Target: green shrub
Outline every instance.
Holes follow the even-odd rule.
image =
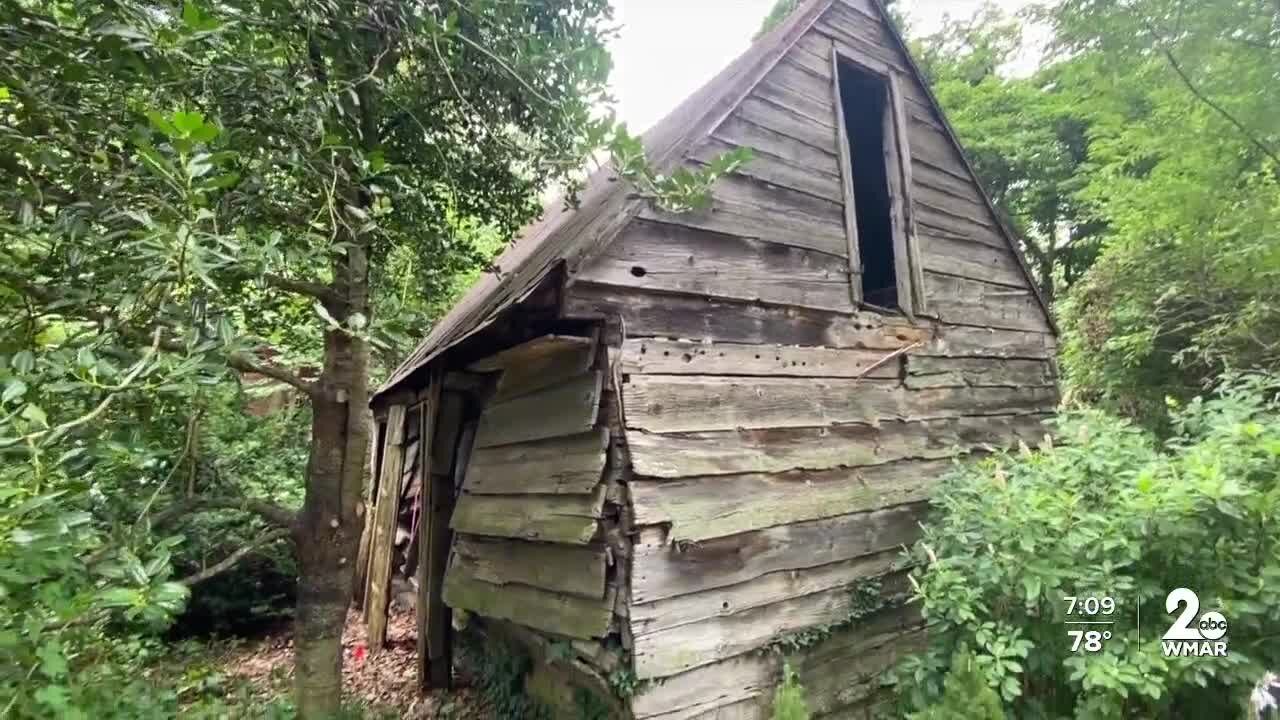
[[[942,695],[938,702],[918,713],[911,714],[908,720],[1006,720],[999,696],[988,682],[971,653],[962,651],[954,656],[945,680]]]
[[[930,707],[945,693],[941,677],[957,647],[973,648],[975,665],[998,689],[1013,716],[1021,718],[1240,717],[1253,683],[1268,668],[1280,666],[1280,644],[1274,641],[1280,596],[1280,534],[1275,530],[1280,504],[1280,381],[1256,376],[1231,380],[1210,400],[1197,399],[1169,413],[1170,437],[1162,442],[1127,421],[1094,411],[1068,414],[1057,421],[1058,445],[1038,452],[999,455],[957,469],[935,494],[935,510],[914,553],[929,564],[913,575],[931,629],[929,651],[906,661],[898,670],[901,693],[913,709]],[[1198,592],[1201,613],[1218,609],[1229,621],[1227,657],[1165,658],[1159,638],[1175,618],[1164,613],[1167,593],[1181,586]],[[1067,633],[1065,596],[1115,598],[1113,635],[1097,653],[1073,652]],[[1143,617],[1141,641],[1135,624],[1139,599]]]
[[[800,684],[797,676],[788,663],[784,663],[782,683],[776,688],[773,701],[772,720],[807,720],[811,717],[804,697],[804,689]]]

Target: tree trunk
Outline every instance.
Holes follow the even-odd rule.
[[[295,623],[296,702],[299,720],[318,720],[335,716],[342,706],[342,636],[352,592],[354,565],[364,517],[360,507],[368,438],[368,344],[361,338],[337,329],[326,333],[324,367],[312,399],[313,415],[311,444],[304,503],[294,530],[300,572]],[[329,310],[341,324],[356,311],[368,318],[368,282],[365,250],[353,242],[344,263],[336,269],[334,286],[346,300],[345,307]]]

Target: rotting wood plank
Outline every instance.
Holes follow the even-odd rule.
[[[917,153],[913,153],[912,161],[913,169],[913,181],[916,187],[927,187],[935,192],[945,194],[974,203],[983,204],[981,192],[977,185],[956,175],[956,170],[949,171],[939,167],[920,157]]]
[[[969,241],[959,240],[926,231],[918,235],[923,255],[924,269],[934,274],[952,275],[1017,288],[1029,288],[1029,282],[1013,254],[1006,249]]]
[[[471,364],[468,369],[477,372],[502,371],[489,402],[495,404],[551,386],[565,382],[589,370],[594,356],[594,342],[591,338],[561,335],[545,335],[500,352]]]
[[[919,502],[927,499],[936,483],[952,466],[949,460],[906,460],[878,465],[817,471],[797,470],[771,474],[758,473],[688,477],[675,480],[633,480],[629,486],[637,525],[669,524],[668,538],[676,542],[696,542],[766,528]],[[725,502],[725,498],[747,498],[745,502]]]
[[[1055,379],[1052,365],[1048,361],[1023,359],[965,358],[950,358],[919,355],[910,357],[907,362],[906,386],[915,389],[943,387],[990,386],[1022,387],[1029,386],[1049,386],[1054,384]]]
[[[921,504],[792,524],[677,547],[668,540],[665,531],[657,528],[643,531],[637,541],[632,560],[632,603],[641,604],[749,581],[771,572],[820,566],[894,548],[914,541],[919,533],[918,519],[926,508]]]
[[[751,610],[784,600],[797,598],[833,588],[846,586],[859,578],[881,576],[893,570],[902,560],[902,551],[897,548],[816,567],[772,572],[739,584],[631,606],[630,627],[636,636],[679,627],[714,618]]]
[[[603,546],[575,546],[551,543],[539,543],[511,540],[495,540],[479,537],[461,536],[454,543],[454,565],[460,565],[464,573],[476,579],[497,585],[514,583],[574,596],[602,600],[605,595],[606,554]]]
[[[642,292],[586,283],[574,283],[566,297],[564,313],[567,317],[593,318],[618,317],[624,320],[629,337],[669,337],[754,344],[797,345],[894,350],[927,340],[931,329],[871,312],[835,313],[665,293]]]
[[[839,170],[833,148],[828,149],[818,148],[802,143],[774,130],[747,121],[735,116],[730,116],[717,128],[712,137],[732,146],[748,147],[758,153],[763,153],[809,169],[825,181],[831,180],[838,182]],[[833,201],[839,201],[820,193],[814,193]],[[782,186],[786,183],[775,183]]]
[[[779,472],[796,469],[821,470],[845,466],[866,466],[907,459],[942,459],[979,447],[1011,447],[1021,441],[1034,447],[1044,438],[1046,413],[947,418],[922,421],[885,421],[878,424],[847,424],[824,427],[784,428],[655,434],[636,430],[628,432],[628,442],[634,473],[638,476],[669,478],[723,474]]]
[[[744,177],[732,174],[719,179],[713,192],[711,206],[705,209],[676,214],[646,205],[638,217],[751,238],[843,256],[845,252],[840,205],[817,197],[769,185]]]
[[[1047,333],[971,326],[943,325],[938,328],[931,340],[913,353],[921,355],[961,357],[1006,357],[1044,359],[1052,358],[1056,355],[1057,342],[1054,335]]]
[[[784,58],[766,77],[761,86],[786,88],[787,92],[798,95],[825,106],[823,113],[823,121],[832,128],[836,128],[834,108],[829,99],[829,78],[819,77],[804,68]],[[827,56],[829,49],[823,51],[822,58]]]
[[[667,678],[661,683],[644,683],[632,700],[632,710],[637,720],[693,720],[697,718],[717,718],[728,708],[746,703],[759,706],[762,696],[777,683],[781,673],[781,659],[774,653],[750,653],[698,668]],[[760,708],[759,714],[745,717],[767,719],[767,714]],[[738,720],[738,715],[730,715],[734,720]]]
[[[848,714],[865,708],[882,689],[882,674],[905,656],[923,650],[927,645],[924,631],[918,619],[914,624],[902,621],[896,630],[864,635],[861,627],[852,628],[817,646],[809,653],[797,653],[792,664],[805,690],[806,701],[814,717],[865,717],[860,714]]]
[[[586,432],[594,427],[598,413],[602,379],[601,370],[585,372],[563,383],[503,402],[489,405],[481,417],[475,445],[479,448],[518,443]]]
[[[687,625],[635,636],[634,663],[637,678],[644,679],[667,677],[696,667],[761,648],[783,635],[810,627],[840,622],[847,618],[854,605],[855,599],[848,586],[842,586]],[[880,593],[885,602],[892,602],[904,598],[909,587],[905,572],[894,572],[883,578]]]
[[[532,442],[477,449],[473,454],[465,486],[466,492],[474,494],[590,494],[601,481],[609,433],[606,428],[600,427],[579,435],[565,436]]]
[[[752,94],[753,102],[763,102],[786,110],[791,113],[802,117],[816,126],[834,129],[835,123],[833,108],[827,98],[816,98],[804,93],[801,89],[773,80],[771,76],[767,76]]]
[[[1013,289],[1004,286],[929,272],[926,276],[926,288],[933,311],[943,322],[1047,333],[1051,332],[1049,321],[1031,288]]]
[[[433,561],[436,556],[433,545],[436,539],[432,526],[433,518],[430,508],[435,490],[432,475],[434,460],[434,443],[437,432],[443,385],[442,372],[433,368],[429,374],[422,407],[421,426],[424,440],[420,446],[420,460],[423,482],[420,488],[419,501],[421,516],[417,530],[418,557],[415,575],[418,586],[415,604],[416,642],[416,679],[419,688],[425,689],[434,685],[442,673],[439,662],[433,662],[433,655],[438,658],[443,654],[440,639],[432,636],[432,628],[437,625],[435,616],[443,607],[441,599],[443,575]],[[451,667],[451,655],[448,661]]]
[[[842,198],[842,218],[844,227],[848,274],[847,279],[849,298],[855,303],[862,301],[862,268],[856,206],[856,196],[853,178],[853,160],[844,111],[844,99],[839,80],[838,68],[840,60],[837,52],[833,46],[830,50],[830,61],[833,69],[830,90],[837,120],[836,138],[841,176]]]
[[[847,290],[845,257],[671,224],[648,221],[635,221],[601,254],[578,272],[579,279],[595,283],[710,295],[840,311],[853,311]]]
[[[944,388],[908,391],[893,381],[833,378],[742,378],[738,377],[633,375],[623,388],[627,427],[655,432],[669,432],[821,426],[848,423],[873,423],[885,420],[918,420],[969,415],[996,415],[1046,412],[1057,402],[1052,388]]]
[[[895,210],[901,216],[903,237],[902,248],[910,279],[906,289],[911,303],[908,312],[925,313],[929,310],[925,292],[923,274],[924,268],[921,256],[920,241],[912,200],[916,192],[904,101],[904,84],[900,78],[900,74],[895,72],[889,75],[889,98],[891,102],[886,123],[891,128],[894,150],[890,157],[896,161],[896,174],[899,180],[894,204]]]
[[[432,473],[448,475],[453,474],[462,415],[468,399],[461,392],[444,389],[443,385],[439,396],[435,435],[430,443],[432,456],[431,461]]]
[[[775,130],[807,144],[824,149],[835,147],[834,124],[816,120],[789,106],[776,102],[769,101],[753,95],[745,99],[734,113],[746,120]],[[716,187],[711,192],[716,193]]]
[[[769,346],[728,343],[707,343],[649,338],[629,338],[623,342],[621,351],[623,373],[652,374],[753,375],[810,377],[858,377],[891,378],[900,377],[902,371],[901,356],[888,351],[789,346]]]
[[[583,545],[588,544],[597,534],[604,497],[605,485],[600,485],[592,495],[481,495],[465,493],[459,498],[452,517],[451,526],[454,531],[468,534]]]
[[[464,609],[486,617],[509,621],[535,629],[564,636],[585,639],[602,637],[607,633],[612,617],[612,607],[604,600],[588,599],[556,593],[516,584],[494,585],[470,576],[457,565],[450,567],[446,580],[444,594],[445,602],[454,609]]]
[[[429,492],[424,497],[422,526],[427,540],[423,545],[420,566],[426,562],[425,581],[419,592],[424,607],[427,660],[426,676],[432,688],[451,689],[453,684],[452,613],[443,600],[444,583],[452,542],[449,519],[454,506],[454,489],[464,480],[476,427],[475,422],[469,422],[456,433],[447,431],[447,423],[462,425],[463,407],[441,402],[441,413],[434,419],[433,442],[439,442],[441,437],[455,437],[451,456],[452,474],[444,474],[432,465],[427,475]],[[444,399],[459,393],[445,389],[442,393]]]
[[[385,645],[389,585],[396,524],[399,505],[403,464],[403,441],[405,428],[406,406],[397,403],[389,408],[377,500],[372,516],[373,529],[370,541],[368,583],[366,594],[365,616],[370,651],[378,651]]]
[[[785,158],[751,145],[752,155],[750,160],[736,169],[735,173],[777,186],[812,195],[833,202],[841,202],[839,179],[810,167],[803,166],[789,158]],[[711,136],[691,152],[690,158],[704,164],[709,163],[721,155],[734,150],[741,146]]]

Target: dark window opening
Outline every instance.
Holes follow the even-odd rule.
[[[888,84],[874,75],[840,62],[838,69],[840,96],[849,148],[854,197],[863,300],[868,303],[887,308],[899,308],[886,152],[887,144],[885,119],[888,105]]]

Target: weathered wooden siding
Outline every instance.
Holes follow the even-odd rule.
[[[901,655],[921,645],[921,619],[897,603],[906,592],[900,549],[915,539],[925,499],[957,455],[1042,439],[1042,422],[1056,405],[1055,337],[1015,252],[934,107],[871,0],[836,0],[732,113],[688,157],[694,165],[739,146],[752,149],[753,160],[714,187],[711,208],[679,216],[647,208],[598,256],[572,271],[563,305],[566,316],[605,319],[613,329],[631,477],[627,486],[637,534],[630,560],[628,626],[637,676],[655,680],[632,702],[636,718],[763,718],[780,672],[779,656],[766,650],[782,634],[849,618],[854,588],[876,578],[884,596],[884,609],[793,658],[816,716],[862,718],[877,701],[878,675]],[[926,312],[913,320],[851,303],[832,65],[832,50],[878,72],[893,74],[911,164],[899,174],[910,182],[908,217]]]
[[[495,393],[481,415],[472,452],[450,524],[456,534],[443,597],[448,605],[556,636],[586,639],[605,637],[612,626],[617,583],[610,583],[610,564],[603,537],[607,486],[604,480],[609,432],[600,413],[604,380],[597,344],[591,338],[545,336],[470,365],[473,372],[501,372],[495,383]]]

